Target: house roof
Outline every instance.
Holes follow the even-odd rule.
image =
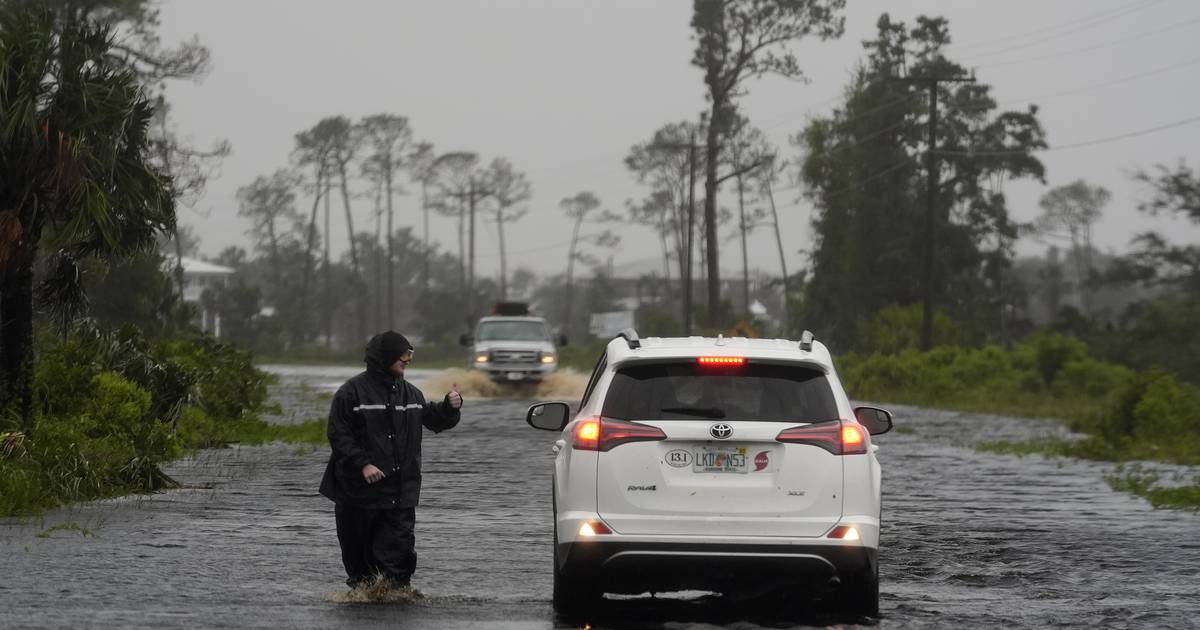
[[[235,273],[234,269],[224,266],[197,259],[187,257],[183,257],[180,261],[185,274],[229,275]],[[173,262],[168,257],[168,263]]]

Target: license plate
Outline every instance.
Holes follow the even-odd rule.
[[[522,380],[523,376],[522,372],[507,372],[507,380],[513,381]]]
[[[719,446],[721,447],[703,447],[694,451],[693,472],[698,473],[748,473],[746,447]]]

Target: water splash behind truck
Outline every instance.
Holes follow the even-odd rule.
[[[477,322],[473,334],[465,334],[460,337],[460,343],[472,350],[469,360],[469,367],[484,372],[496,382],[538,382],[558,369],[558,355],[556,347],[566,345],[568,340],[562,334],[555,337],[545,319],[530,312],[527,304],[522,302],[499,302],[493,306],[491,314],[482,318]]]

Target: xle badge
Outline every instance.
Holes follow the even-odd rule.
[[[768,451],[762,451],[756,455],[754,460],[755,468],[755,472],[764,470],[769,465]]]

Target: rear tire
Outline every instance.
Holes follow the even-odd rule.
[[[858,617],[879,618],[879,588],[878,565],[877,562],[874,567],[865,569],[855,574],[845,581],[841,587],[840,600],[840,607],[843,612]]]
[[[602,598],[602,593],[595,586],[569,576],[559,570],[559,557],[557,533],[557,526],[555,525],[553,560],[553,607],[558,613],[569,616],[589,613],[594,611]]]

